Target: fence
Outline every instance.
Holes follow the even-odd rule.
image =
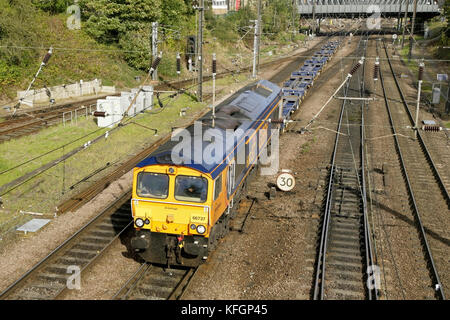
[[[96,105],[97,104],[91,104],[88,106],[83,106],[77,109],[70,111],[64,112],[62,117],[62,121],[65,128],[66,122],[69,121],[68,115],[70,114],[70,123],[73,125],[75,121],[75,125],[79,124],[78,123],[77,119],[82,116],[85,116],[87,119],[91,114],[92,116],[93,108],[95,111]]]

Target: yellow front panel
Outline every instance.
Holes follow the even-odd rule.
[[[210,231],[209,224],[209,220],[210,200],[212,196],[213,179],[195,170],[189,168],[170,166],[153,165],[134,170],[133,192],[132,209],[134,218],[149,219],[150,223],[145,225],[140,229],[147,229],[156,232],[175,234],[198,234],[196,230],[192,230],[188,227],[193,223],[197,225],[201,224],[205,226],[207,231],[202,236],[208,236]],[[167,198],[163,199],[139,197],[136,192],[137,175],[142,171],[167,174],[169,167],[175,169],[174,174],[168,174],[169,178],[169,192]],[[197,203],[177,200],[174,196],[174,189],[175,179],[177,175],[182,175],[203,177],[208,180],[208,193],[207,200],[202,203]]]
[[[143,226],[142,229],[148,229],[154,232],[159,232],[177,234],[184,234],[186,235],[191,233],[196,234],[196,232],[189,230],[190,223],[208,225],[208,209],[205,207],[200,207],[185,205],[180,205],[168,203],[160,203],[134,199],[133,202],[133,209],[135,218],[149,219],[151,224]]]

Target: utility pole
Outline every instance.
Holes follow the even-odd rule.
[[[447,94],[447,98],[446,102],[445,109],[446,114],[450,114],[450,79],[448,83]]]
[[[408,11],[409,5],[409,1],[411,0],[407,0],[405,12],[404,18],[404,22],[402,36],[402,49],[404,46],[405,30],[406,30],[407,22]]]
[[[424,68],[424,64],[422,61],[419,65],[418,82],[418,89],[417,104],[416,109],[415,128],[415,137],[417,140],[417,133],[419,129],[418,127],[419,113],[420,100],[421,94],[421,90],[423,78]]]
[[[152,62],[153,60],[154,62],[158,55],[158,22],[152,22]],[[154,70],[153,74],[152,75],[152,80],[157,81],[157,70]]]
[[[401,17],[402,5],[403,0],[400,0],[399,3],[399,7],[398,20],[397,27],[398,33],[401,29],[402,23],[401,21]]]
[[[315,12],[316,0],[313,0],[312,16],[313,22],[313,28],[312,32],[314,34],[315,32],[316,27],[315,29],[316,22],[315,17]]]
[[[256,72],[260,71],[259,70],[260,58],[260,49],[261,31],[262,27],[260,26],[262,25],[261,20],[261,11],[262,7],[261,0],[258,0],[257,16],[258,22],[258,28],[257,47],[257,67]]]
[[[296,31],[297,31],[295,25],[295,0],[292,0],[292,23],[291,21],[293,31],[292,38],[293,41],[295,39]]]
[[[254,39],[253,58],[253,65],[252,78],[256,78],[256,73],[257,75],[256,68],[257,56],[258,34],[259,22],[258,20],[254,20],[255,25],[254,28],[255,29],[254,34]]]
[[[410,42],[408,59],[409,61],[411,60],[413,44],[414,30],[415,26],[415,22],[417,7],[417,0],[414,0],[414,8],[412,22],[410,38]]]
[[[212,126],[214,129],[215,125],[215,83],[217,70],[216,55],[217,54],[213,53],[212,64],[212,71],[213,87],[213,91],[212,110]]]
[[[202,88],[203,76],[202,72],[203,64],[202,56],[203,34],[203,28],[204,6],[204,0],[200,0],[199,3],[199,7],[196,7],[197,10],[199,10],[198,19],[198,40],[197,38],[198,46],[197,54],[198,60],[198,68],[197,66],[198,74],[198,91],[197,93],[198,101],[202,102]]]

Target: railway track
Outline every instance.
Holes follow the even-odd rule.
[[[397,153],[409,197],[411,209],[414,215],[414,220],[422,246],[423,254],[428,266],[430,281],[430,288],[438,299],[445,299],[445,287],[449,280],[447,276],[448,272],[448,249],[450,241],[448,217],[450,204],[446,182],[442,179],[443,170],[438,168],[420,131],[417,129],[417,140],[415,139],[413,130],[414,124],[412,113],[406,101],[394,70],[385,43],[383,52],[389,66],[386,76],[381,68],[380,77],[386,107],[388,114]],[[442,280],[440,275],[445,276]]]
[[[130,210],[128,203],[130,196],[129,192],[122,196],[119,200],[112,204],[73,236],[67,240],[20,278],[8,287],[4,292],[0,293],[0,299],[57,299],[63,297],[68,288],[73,275],[72,271],[79,270],[80,274],[86,271],[128,227],[132,225]],[[165,269],[153,266],[143,265],[133,278],[129,280],[115,298],[122,299],[176,299],[181,297],[190,280],[195,273],[197,269]],[[110,175],[59,206],[59,213],[75,210],[91,199],[113,181],[131,169],[139,161],[150,153],[160,145],[170,138],[170,134],[138,153],[129,161],[121,166]],[[153,287],[153,291],[146,291],[149,287]],[[282,59],[287,61],[291,58],[287,57]],[[272,61],[268,65],[281,61]]]
[[[35,110],[23,111],[16,117],[7,117],[6,120],[0,123],[0,143],[6,141],[35,133],[46,127],[60,123],[63,117],[63,113],[73,111],[78,109],[83,105],[95,104],[98,99],[104,98],[107,96],[99,96],[94,99],[90,99],[79,102],[45,108],[40,108]],[[187,86],[192,86],[193,82],[196,82],[197,78],[191,78],[184,80],[170,81],[162,80],[160,84],[156,86],[156,90],[166,90],[181,89]],[[260,64],[260,68],[267,68],[277,64],[283,63],[292,60],[292,56],[288,55],[278,59]],[[216,79],[222,78],[231,74],[243,71],[251,71],[252,66],[247,66],[236,70],[227,70],[217,73]],[[325,40],[319,43],[307,51],[309,52],[314,50],[322,44]],[[203,82],[211,80],[212,76],[208,75],[203,77]]]
[[[90,105],[96,103],[97,99],[105,98],[107,96],[99,96],[93,99],[89,99],[78,102],[62,105],[50,107],[50,108],[31,110],[16,117],[7,117],[6,120],[0,123],[0,143],[6,141],[35,133],[46,127],[61,123],[64,113],[74,111],[78,109],[82,106]]]
[[[161,266],[145,263],[144,262],[138,270],[113,297],[114,300],[173,300],[181,298],[190,281],[197,270],[197,268],[165,268]]]
[[[80,275],[98,259],[109,247],[118,238],[133,224],[131,217],[131,210],[129,205],[129,201],[131,197],[131,190],[124,194],[116,201],[104,210],[81,229],[57,248],[20,278],[8,287],[5,291],[0,294],[0,299],[25,300],[50,300],[60,298],[68,289],[76,287],[76,279],[74,276]]]
[[[59,214],[77,209],[90,200],[112,182],[130,170],[139,162],[170,138],[171,134],[169,134],[158,140],[151,146],[142,150],[125,163],[118,168],[107,177],[104,178],[84,190],[78,194],[58,205],[58,212]],[[162,83],[158,89],[166,89],[181,88],[186,84],[192,82],[192,79],[169,83],[167,82]],[[287,57],[274,61],[261,64],[261,67],[267,67],[275,63],[281,63],[287,61],[292,60],[292,57]],[[313,52],[331,37],[334,35],[327,37],[327,38],[306,52]],[[198,115],[194,120],[187,125],[188,126],[208,112],[210,110],[205,110]],[[221,72],[222,76],[229,74],[234,71]],[[284,79],[271,79],[271,81],[283,81]]]
[[[378,291],[369,277],[372,272],[371,268],[374,264],[372,252],[370,227],[368,223],[366,203],[364,153],[364,102],[353,100],[344,99],[339,118],[335,143],[331,162],[326,197],[324,203],[325,208],[321,226],[313,292],[313,299],[378,299]],[[362,97],[364,93],[364,76],[365,68],[364,64],[353,76],[344,88],[344,97]],[[365,55],[367,40],[363,41],[364,35],[360,41],[358,51],[360,55]]]

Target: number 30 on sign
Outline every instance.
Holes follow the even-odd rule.
[[[289,173],[285,172],[282,172],[277,178],[277,186],[280,190],[285,191],[291,191],[295,186],[295,179],[293,175]]]

